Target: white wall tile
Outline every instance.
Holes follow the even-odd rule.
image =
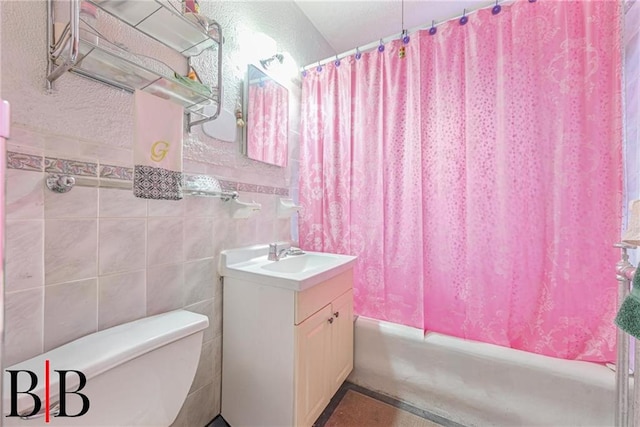
[[[100,330],[145,317],[146,313],[146,269],[137,271],[113,275],[99,277],[98,294],[98,329]]]
[[[215,302],[222,302],[223,293],[223,285],[221,280],[220,279],[220,275],[216,270],[215,275],[216,279],[214,283],[213,290],[213,298]]]
[[[188,426],[204,426],[216,416],[219,412],[219,405],[216,405],[216,392],[213,384],[209,384],[189,395],[184,403],[187,409],[188,419]]]
[[[214,253],[217,257],[220,251],[224,249],[228,249],[233,247],[234,243],[231,237],[235,230],[233,220],[226,218],[213,217],[213,223],[212,238],[214,249]]]
[[[60,283],[97,276],[97,220],[45,220],[45,284]]]
[[[185,206],[184,215],[189,218],[208,216],[213,216],[215,212],[215,205],[225,203],[216,197],[207,197],[189,196],[184,199]]]
[[[50,157],[55,157],[81,161],[91,161],[92,159],[82,155],[81,143],[77,138],[60,135],[56,134],[57,135],[49,135],[45,140],[45,154]]]
[[[222,335],[216,337],[213,341],[214,365],[214,384],[220,384],[222,376]],[[220,413],[221,409],[221,387],[214,387],[214,406],[216,413]]]
[[[176,201],[172,200],[154,200],[150,199],[148,202],[148,217],[179,217],[183,216],[185,203],[186,203],[184,199]]]
[[[101,218],[110,217],[147,217],[147,200],[140,198],[134,196],[132,191],[117,189],[99,188],[99,215]]]
[[[291,219],[278,219],[273,222],[274,232],[274,240],[283,241],[292,241],[291,226]]]
[[[170,427],[186,427],[203,426],[213,419],[217,415],[220,413],[220,395],[219,378],[216,383],[208,385],[189,394],[175,421]]]
[[[12,123],[11,132],[11,137],[10,141],[13,143],[41,150],[45,147],[46,136],[41,133],[36,132],[29,128],[25,128],[18,124]]]
[[[215,371],[214,370],[214,356],[213,341],[210,341],[202,345],[201,353],[196,373],[193,381],[191,385],[190,392],[193,392],[201,388],[206,385],[213,383]]]
[[[59,284],[45,287],[44,320],[44,350],[47,351],[86,335],[97,331],[97,278]]]
[[[147,284],[146,288],[147,292],[146,296],[147,302],[147,315],[153,315],[169,311],[183,307],[184,264],[172,264],[170,265],[160,265],[152,267],[147,270]]]
[[[137,270],[145,267],[146,263],[145,248],[146,242],[146,219],[101,219],[99,222],[99,275],[119,272]]]
[[[45,218],[97,218],[98,201],[97,198],[98,192],[98,188],[75,186],[72,190],[66,193],[58,193],[47,190],[44,197],[45,203]]]
[[[132,158],[132,150],[129,148],[111,147],[103,144],[90,144],[85,142],[80,144],[80,155],[86,158],[93,159],[100,159],[101,164],[122,165],[129,165]]]
[[[235,219],[235,234],[234,238],[238,247],[250,245],[256,243],[260,240],[256,238],[258,222],[258,218],[256,216],[244,219]],[[265,242],[259,242],[261,243],[267,243]]]
[[[5,297],[5,317],[4,358],[3,362],[5,366],[9,366],[40,354],[43,350],[43,288],[17,292],[6,292]]]
[[[225,201],[219,200],[219,203],[213,203],[212,208],[212,216],[217,220],[226,220],[231,219],[230,211],[231,201]]]
[[[184,295],[184,305],[190,305],[205,300],[213,298],[214,294],[216,275],[217,258],[209,258],[201,260],[184,263],[185,272]]]
[[[29,220],[21,221],[7,220],[5,231],[5,242],[6,248],[5,275],[6,291],[9,292],[44,286],[44,262],[43,258],[44,220]]]
[[[222,326],[223,302],[222,298],[215,298],[211,300],[211,305],[212,315],[210,321],[212,324],[211,338],[214,339],[222,335]]]
[[[177,218],[149,218],[147,228],[147,265],[152,265],[182,262],[184,258],[183,249],[183,232],[184,230],[183,217]]]
[[[214,256],[214,246],[212,237],[213,227],[213,218],[185,218],[184,223],[184,248],[185,260],[193,260]]]
[[[40,172],[19,170],[17,169],[6,169],[6,200],[5,202],[7,219],[24,219],[43,218],[44,212],[44,174]]]

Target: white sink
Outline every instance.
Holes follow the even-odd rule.
[[[303,255],[297,255],[288,257],[276,262],[272,262],[262,265],[261,268],[272,272],[291,273],[300,273],[322,267],[333,263],[337,263],[341,260],[334,256],[322,253],[306,253]]]
[[[317,252],[307,252],[302,255],[289,255],[277,261],[271,261],[267,260],[268,245],[256,245],[243,248],[221,251],[219,270],[221,276],[235,278],[266,285],[276,286],[299,291],[309,288],[341,273],[352,267],[356,260],[355,256]]]

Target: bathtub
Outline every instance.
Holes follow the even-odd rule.
[[[615,373],[607,367],[594,363],[563,360],[435,333],[424,334],[422,330],[359,316],[355,322],[355,357],[354,370],[347,380],[363,387],[382,393],[466,426],[542,426],[559,427],[590,426],[613,426],[615,409]]]

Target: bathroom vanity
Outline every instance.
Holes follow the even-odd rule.
[[[225,267],[224,252],[221,261],[221,274],[224,280],[223,301],[223,348],[222,415],[231,426],[265,425],[310,427],[321,413],[353,368],[353,298],[352,289],[354,256],[311,253],[296,258],[291,257],[278,261],[266,261],[266,256],[254,258],[250,261],[236,263],[237,271]],[[243,274],[254,268],[268,271],[265,277],[257,273],[252,276]],[[313,256],[331,256],[330,262],[315,261]]]

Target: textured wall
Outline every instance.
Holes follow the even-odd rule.
[[[133,97],[128,93],[67,73],[56,82],[52,94],[45,90],[46,48],[46,10],[45,1],[2,1],[0,92],[12,105],[12,137],[8,149],[26,155],[24,164],[17,160],[7,174],[6,363],[13,364],[86,334],[141,317],[181,307],[209,315],[211,326],[207,332],[196,379],[175,426],[201,427],[219,412],[221,320],[220,284],[216,272],[218,253],[225,248],[289,238],[289,221],[275,218],[277,195],[241,191],[241,200],[254,200],[263,204],[263,210],[255,217],[245,220],[232,220],[227,206],[216,199],[188,198],[180,202],[139,200],[122,190],[79,188],[61,196],[43,189],[44,170],[33,163],[46,157],[132,167]],[[241,93],[243,69],[236,59],[241,52],[239,28],[243,27],[266,33],[278,43],[278,50],[289,51],[300,65],[331,54],[327,44],[292,2],[253,2],[201,1],[203,11],[221,22],[226,40],[224,56],[224,106],[233,111]],[[290,167],[279,168],[251,161],[240,154],[239,143],[224,143],[205,136],[198,127],[184,138],[184,166],[186,172],[207,174],[242,183],[294,188],[297,165],[299,89],[291,84]],[[127,44],[134,51],[157,57],[177,69],[186,69],[184,59],[103,15],[97,25],[109,37]],[[206,77],[210,72],[199,69]]]

